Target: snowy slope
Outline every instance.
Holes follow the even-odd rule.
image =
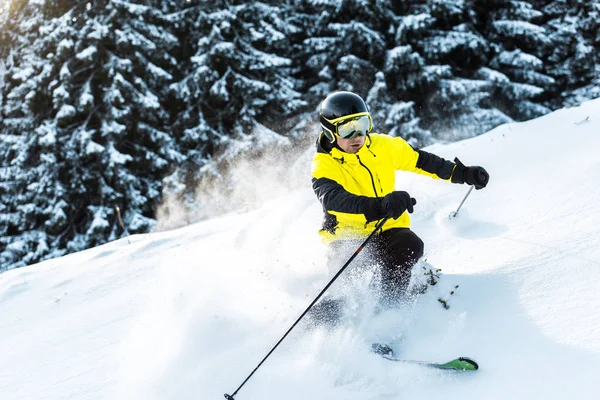
[[[430,151],[451,159],[457,156],[466,164],[485,166],[492,178],[487,190],[473,192],[456,220],[446,218],[459,203],[468,188],[408,174],[399,175],[398,186],[418,199],[412,228],[425,240],[427,261],[444,272],[440,283],[408,309],[372,316],[366,311],[370,300],[364,289],[368,274],[333,286],[333,291],[350,295],[356,307],[352,322],[331,332],[299,326],[236,396],[236,400],[249,399],[483,399],[597,399],[600,395],[600,246],[600,99],[526,123],[505,125],[472,140],[430,147]],[[320,207],[307,182],[296,191],[272,200],[253,212],[224,216],[174,231],[137,236],[78,253],[0,275],[0,400],[25,399],[216,399],[233,392],[330,278],[324,259],[325,250],[315,234],[321,218]],[[397,349],[406,358],[445,361],[460,355],[474,357],[482,367],[477,373],[455,374],[389,362],[368,352],[368,341],[396,339]],[[445,311],[436,300],[456,285],[461,285]]]

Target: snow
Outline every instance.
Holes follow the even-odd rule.
[[[434,57],[441,55],[446,56],[457,49],[468,48],[474,53],[486,51],[486,42],[482,37],[469,32],[450,31],[441,36],[434,36],[424,39],[424,49],[427,55]]]
[[[522,21],[508,20],[494,21],[493,25],[497,31],[501,33],[509,36],[522,35],[533,35],[541,39],[541,35],[546,33],[546,30],[544,28],[528,22]]]
[[[209,91],[210,95],[223,101],[224,102],[228,102],[230,99],[230,95],[227,89],[227,79],[229,75],[231,70],[230,69],[218,80],[212,85]]]
[[[529,68],[537,70],[541,70],[543,67],[543,61],[536,57],[532,55],[524,53],[518,49],[513,51],[505,51],[501,52],[498,56],[499,61],[501,65],[524,68]]]
[[[68,81],[71,75],[71,73],[66,63],[61,67],[60,74],[60,78],[64,83],[64,81]]]
[[[91,82],[87,82],[83,89],[79,98],[79,103],[81,107],[86,108],[93,105],[94,103],[94,98],[91,90],[90,83]]]
[[[116,121],[112,120],[108,121],[104,120],[106,121],[102,121],[102,128],[101,130],[103,135],[107,136],[112,135],[117,135],[115,136],[121,135],[125,132],[127,128],[125,125],[121,124]]]
[[[131,29],[125,30],[116,29],[114,32],[116,37],[116,43],[120,45],[121,44],[126,44],[135,47],[139,47],[144,49],[150,52],[156,50],[156,44],[149,40],[143,35]]]
[[[88,206],[88,211],[94,215],[94,218],[88,229],[88,234],[92,234],[98,230],[102,231],[103,230],[110,230],[110,223],[106,220],[107,216],[107,211],[106,207],[100,206]]]
[[[514,8],[510,11],[513,13],[520,19],[530,21],[534,19],[542,17],[544,14],[540,11],[534,9],[532,5],[527,3],[523,1],[512,2],[511,6]]]
[[[76,57],[78,60],[87,61],[92,61],[94,60],[94,56],[97,54],[98,50],[96,46],[92,45],[77,54]]]
[[[513,82],[506,90],[508,95],[513,98],[521,98],[519,99],[528,98],[532,98],[544,92],[543,89],[536,86],[522,83]]]
[[[507,76],[500,72],[486,67],[482,67],[476,72],[475,78],[489,81],[494,83],[498,83],[505,84],[511,82]]]
[[[105,149],[105,147],[93,141],[91,138],[90,132],[86,131],[85,131],[81,133],[82,137],[82,141],[85,145],[85,147],[84,154],[89,155],[102,153]]]
[[[108,148],[109,166],[113,167],[116,164],[125,164],[128,162],[132,161],[134,159],[130,155],[121,153],[115,148],[113,143],[112,142],[108,144]]]
[[[58,107],[71,97],[70,96],[70,95],[63,84],[62,84],[55,89],[54,89],[52,93],[53,97],[53,102],[56,108],[57,107]]]
[[[405,58],[409,55],[413,53],[413,49],[409,44],[404,46],[398,46],[390,50],[388,50],[386,60],[386,68],[394,64],[395,60],[401,60]]]
[[[253,50],[251,54],[254,57],[258,58],[258,60],[254,62],[249,66],[249,70],[252,71],[267,69],[289,67],[292,63],[290,59],[278,56],[257,50]],[[216,49],[219,45],[215,46]]]
[[[53,125],[48,121],[46,121],[36,129],[36,133],[39,137],[38,142],[41,146],[46,147],[51,147],[56,144],[56,131]]]
[[[113,0],[113,3],[121,7],[125,8],[132,14],[142,16],[146,14],[148,14],[151,9],[149,7],[136,4],[125,1]]]
[[[74,46],[74,42],[70,39],[62,39],[58,45],[56,51],[58,55],[62,55],[65,52],[71,50]]]
[[[431,27],[436,20],[428,13],[423,14],[402,16],[396,33],[396,42],[401,43],[412,33],[420,32],[427,29]]]
[[[146,68],[150,71],[152,75],[159,77],[166,80],[172,80],[173,76],[162,68],[148,61],[146,64]]]
[[[411,306],[372,317],[367,311],[371,300],[365,290],[367,276],[350,269],[343,274],[356,276],[333,285],[332,291],[349,295],[355,309],[349,323],[331,331],[299,325],[237,394],[235,399],[456,399],[473,398],[496,399],[596,399],[600,390],[600,299],[596,293],[600,284],[600,152],[600,99],[526,122],[506,124],[480,136],[453,144],[431,146],[428,150],[450,159],[457,155],[465,164],[484,165],[492,177],[488,189],[472,192],[456,219],[449,220],[468,188],[401,172],[397,184],[417,199],[412,228],[425,241],[427,262],[444,271],[440,282]],[[176,230],[131,236],[102,246],[0,274],[0,397],[4,400],[29,399],[215,399],[234,391],[331,277],[325,262],[325,251],[316,234],[322,211],[306,177],[288,194],[272,198],[254,211],[224,215]],[[463,355],[478,360],[482,369],[473,373],[449,373],[386,361],[368,351],[369,340],[401,337],[396,350],[405,358],[442,361]],[[436,300],[456,285],[460,285],[445,311]],[[248,184],[263,185],[261,169],[248,172]],[[288,171],[307,168],[313,149],[307,150],[303,162]]]
[[[411,102],[397,102],[393,104],[390,108],[385,124],[390,125],[395,125],[407,120],[410,120],[413,113],[414,102],[410,101]]]
[[[17,73],[13,74],[12,79],[21,81],[25,81],[33,75],[35,71],[32,67],[28,66],[19,70],[18,71]]]
[[[77,114],[76,108],[71,105],[66,104],[61,107],[56,116],[57,119],[59,120],[71,117]]]

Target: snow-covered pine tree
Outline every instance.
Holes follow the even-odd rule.
[[[389,2],[384,0],[368,1],[363,0],[335,1],[306,0],[294,3],[294,17],[297,24],[304,27],[300,35],[296,36],[294,60],[294,64],[300,69],[299,74],[306,87],[306,98],[309,103],[315,106],[333,90],[349,90],[366,97],[375,80],[375,73],[383,66],[387,44],[385,35],[393,21],[393,15]]]
[[[290,76],[291,60],[285,56],[289,49],[287,45],[287,37],[296,33],[299,28],[282,20],[283,10],[276,1],[266,2],[223,1],[201,2],[184,13],[173,13],[170,18],[178,28],[184,47],[191,57],[184,61],[182,78],[171,86],[171,94],[176,100],[178,106],[174,129],[189,155],[190,165],[188,169],[198,170],[213,153],[228,146],[236,146],[260,138],[252,136],[255,130],[262,131],[262,125],[284,136],[288,127],[286,119],[306,105],[297,89],[298,83]]]
[[[402,102],[410,102],[412,109],[408,115],[418,116],[418,120],[406,121],[399,130],[403,136],[414,140],[420,145],[428,143],[429,137],[425,132],[435,132],[435,137],[446,140],[454,140],[479,134],[509,120],[507,116],[490,106],[488,100],[492,89],[490,84],[474,78],[474,71],[489,61],[491,51],[488,43],[474,28],[471,14],[465,1],[448,2],[437,0],[414,2],[401,10],[404,14],[398,18],[394,41],[396,47],[388,52],[384,72],[391,98],[398,102],[393,110],[409,110]],[[418,127],[417,134],[411,138],[410,131]],[[388,117],[385,123],[394,121]]]
[[[103,242],[122,234],[115,222],[114,205],[120,206],[131,231],[145,231],[152,225],[153,205],[159,197],[162,177],[175,165],[187,162],[188,178],[210,170],[207,159],[227,161],[242,151],[286,143],[282,136],[315,128],[314,110],[326,94],[339,89],[353,90],[366,97],[379,131],[402,136],[418,147],[436,138],[455,139],[480,133],[512,118],[524,119],[543,114],[556,107],[600,96],[599,58],[600,6],[597,1],[437,0],[401,1],[379,0],[317,0],[248,2],[223,0],[152,0],[142,1],[100,0],[85,3],[75,0],[5,0],[0,7],[0,264],[19,266]],[[172,173],[163,183],[193,191],[196,182]]]
[[[5,268],[16,267],[96,245],[118,237],[122,233],[116,222],[115,205],[124,211],[124,219],[130,232],[145,232],[153,225],[153,208],[160,197],[161,179],[169,170],[170,164],[183,158],[173,137],[167,133],[170,115],[160,100],[172,79],[170,71],[177,63],[170,54],[179,42],[168,30],[168,24],[159,11],[133,2],[113,0],[108,2],[78,3],[65,14],[46,23],[30,47],[20,49],[8,70],[10,78],[3,89],[4,102],[2,106],[3,132],[10,140],[1,144],[7,165],[19,171],[12,177],[10,188],[1,194],[9,216],[1,241],[6,246],[0,257]]]
[[[544,62],[544,68],[556,81],[556,86],[554,91],[547,94],[544,104],[553,109],[558,108],[565,104],[570,105],[575,105],[586,99],[600,97],[600,71],[596,66],[600,61],[600,1],[581,1],[568,3],[564,0],[558,0],[548,4],[541,4],[540,8],[546,21],[545,26],[549,33],[549,38],[552,42],[552,49],[551,53]]]
[[[477,72],[476,77],[493,83],[495,95],[490,99],[491,104],[514,119],[523,120],[536,117],[547,113],[551,110],[541,104],[544,92],[554,88],[555,79],[543,72],[543,59],[548,56],[552,43],[545,28],[541,26],[543,14],[527,2],[515,0],[498,0],[491,2],[480,0],[474,0],[472,5],[476,18],[476,25],[484,37],[492,42],[493,58]]]
[[[35,33],[40,24],[43,19],[38,2],[32,1],[25,1],[5,0],[0,5],[0,59],[6,59],[11,49],[15,47],[19,47],[28,44],[31,35]]]
[[[10,14],[15,14],[15,10],[11,10],[12,1],[6,0],[0,4],[0,60],[5,59],[8,55],[14,41],[14,36],[16,32],[14,25],[15,19],[16,21],[15,15]]]
[[[4,46],[1,50],[0,97],[0,270],[29,264],[49,254],[50,240],[43,227],[39,227],[38,221],[45,222],[40,214],[46,210],[47,219],[52,213],[56,220],[60,219],[61,207],[43,196],[50,179],[45,179],[56,174],[53,156],[30,150],[53,140],[52,135],[40,135],[39,141],[36,136],[45,118],[40,113],[45,105],[40,95],[41,76],[49,74],[48,62],[42,50],[44,46],[37,40],[38,32],[46,22],[42,17],[48,13],[48,6],[40,1],[21,2],[11,1],[6,4],[0,17],[0,30]],[[61,193],[62,188],[57,185],[50,190]],[[46,26],[51,30],[56,26],[54,21]],[[63,255],[65,250],[54,252],[53,256]]]
[[[371,110],[376,132],[384,132],[392,136],[400,136],[407,140],[413,146],[421,146],[433,141],[430,130],[426,130],[421,127],[421,121],[417,114],[414,101],[406,101],[390,100],[391,93],[388,87],[385,73],[382,70],[376,73],[375,82],[368,94],[366,101]],[[398,50],[398,48],[391,51]]]

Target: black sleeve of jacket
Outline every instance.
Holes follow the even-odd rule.
[[[456,165],[452,162],[444,159],[434,154],[426,152],[422,150],[417,150],[418,154],[419,154],[417,162],[416,167],[424,171],[437,175],[441,179],[445,180],[449,179],[452,175],[453,170]]]
[[[373,221],[383,218],[383,211],[380,204],[382,198],[377,198],[355,195],[348,192],[338,183],[333,180],[326,178],[312,178],[313,189],[322,205],[325,211],[334,211],[355,214],[364,214],[367,221]]]

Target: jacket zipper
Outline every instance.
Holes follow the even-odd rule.
[[[360,165],[364,167],[368,172],[370,176],[372,184],[375,194],[376,197],[379,197],[377,191],[372,173],[366,165],[362,163],[362,162],[357,154],[357,158],[358,160]]]

